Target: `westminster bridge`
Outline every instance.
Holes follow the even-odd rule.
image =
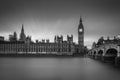
[[[102,37],[100,38],[99,38],[97,43],[94,42],[92,46],[92,48],[93,49],[89,50],[88,55],[92,58],[103,61],[104,62],[111,62],[115,64],[115,65],[119,65],[120,63],[120,39],[115,37],[112,39],[111,40],[108,36],[107,39],[105,39]]]

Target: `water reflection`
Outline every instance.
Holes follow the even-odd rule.
[[[119,80],[120,78],[119,73],[120,75],[120,70],[115,68],[110,65],[99,62],[88,58],[0,58],[0,80],[114,80]]]

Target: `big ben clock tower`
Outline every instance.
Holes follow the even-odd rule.
[[[78,40],[79,52],[83,51],[84,47],[84,29],[82,21],[82,18],[80,16],[80,20],[78,28]]]

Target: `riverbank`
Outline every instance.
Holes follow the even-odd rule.
[[[0,54],[0,57],[83,57],[85,56],[80,54],[68,55],[61,55],[49,54]]]

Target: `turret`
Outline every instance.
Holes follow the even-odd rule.
[[[73,35],[69,36],[68,34],[67,37],[67,42],[69,43],[73,43]]]
[[[57,37],[55,35],[54,40],[55,44],[57,41]]]
[[[57,37],[57,41],[58,43],[62,43],[63,41],[63,36],[61,34],[60,38],[58,35]]]

